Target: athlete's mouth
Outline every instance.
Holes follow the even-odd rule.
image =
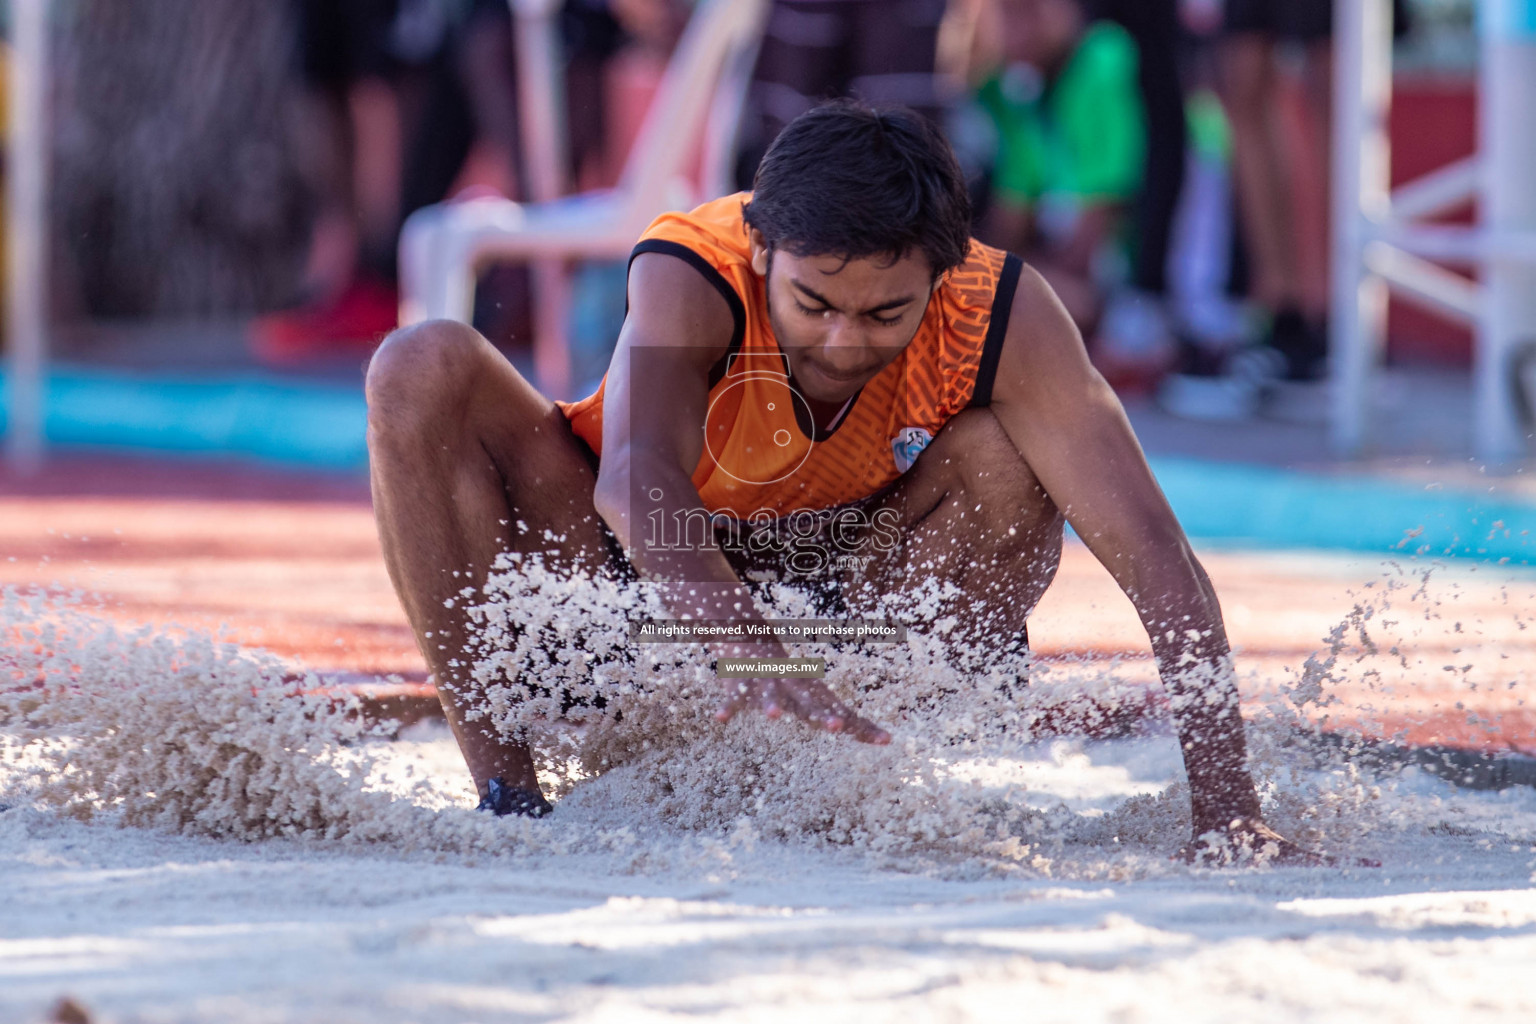
[[[836,371],[810,360],[806,360],[807,364],[820,376],[828,380],[841,384],[848,384],[858,382],[868,378],[869,370],[859,370],[847,372]]]

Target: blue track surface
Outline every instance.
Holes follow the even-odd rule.
[[[1154,456],[1152,466],[1188,534],[1199,541],[1255,547],[1333,549],[1359,552],[1452,555],[1525,564],[1536,554],[1536,504],[1494,500],[1471,491],[1428,490],[1377,478],[1330,476],[1242,464]],[[358,388],[305,384],[258,375],[215,381],[68,369],[52,375],[48,400],[47,432],[50,442],[58,446],[252,460],[299,469],[360,472],[366,467],[365,404]],[[0,430],[6,421],[0,405]]]
[[[367,463],[365,440],[366,408],[360,389],[290,382],[256,374],[218,380],[72,370],[55,372],[50,379],[47,402],[46,432],[50,442],[55,445],[250,459],[309,469],[362,471]],[[7,422],[4,407],[0,403],[0,429]]]

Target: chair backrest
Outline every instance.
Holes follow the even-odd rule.
[[[675,191],[677,181],[687,176],[702,148],[703,162],[700,186],[705,190],[730,191],[731,163],[742,106],[766,20],[768,0],[699,0],[664,74],[621,175],[618,189],[629,193],[634,202],[661,210]]]
[[[749,33],[744,45],[738,45],[728,57],[715,92],[706,123],[700,164],[699,183],[702,200],[728,194],[735,190],[736,157],[741,125],[762,41],[762,27],[769,9],[767,0],[760,3],[756,29]]]

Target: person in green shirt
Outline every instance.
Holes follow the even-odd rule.
[[[1091,333],[1101,308],[1103,290],[1123,268],[1119,243],[1126,209],[1141,185],[1146,149],[1146,125],[1138,87],[1138,52],[1132,38],[1115,23],[1088,20],[1079,0],[995,0],[1001,65],[981,84],[977,97],[996,129],[998,144],[990,207],[979,233],[987,242],[1023,255],[1051,283],[1084,333]]]

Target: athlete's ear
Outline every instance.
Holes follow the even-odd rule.
[[[750,257],[751,266],[756,273],[766,278],[769,268],[769,247],[765,237],[759,229],[752,228],[749,235]]]

